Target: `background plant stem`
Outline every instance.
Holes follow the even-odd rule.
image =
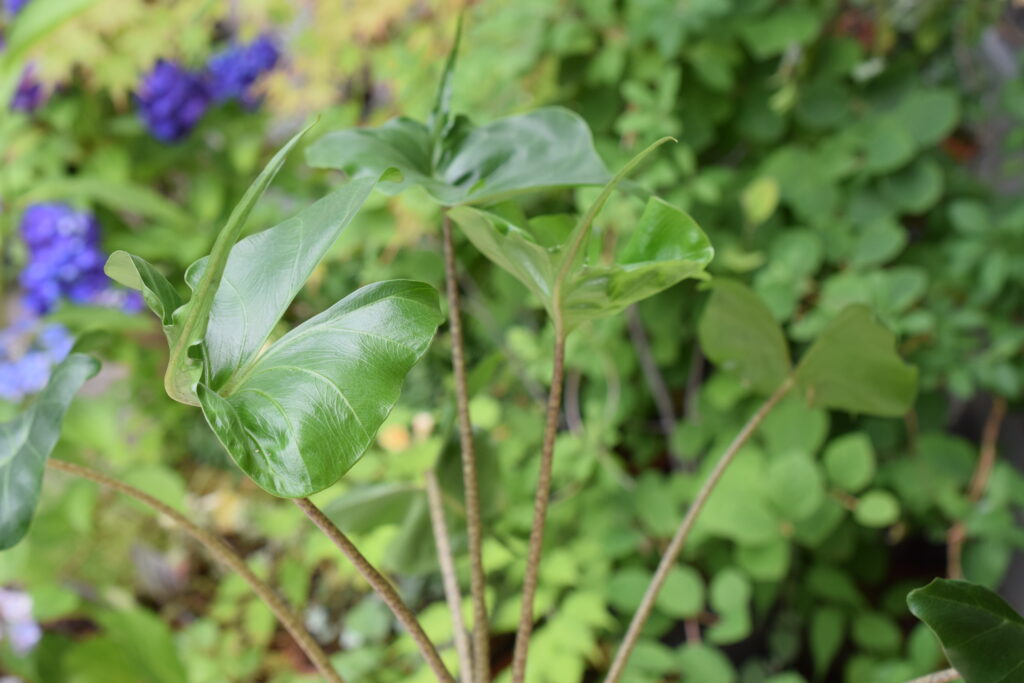
[[[654,575],[630,624],[625,637],[611,665],[604,683],[616,683],[622,675],[629,657],[638,639],[643,626],[649,616],[659,592],[682,550],[696,520],[714,488],[738,452],[769,413],[793,386],[793,377],[788,377],[747,422],[729,445],[702,486],[665,551]]]
[[[534,504],[534,512],[524,579],[521,610],[513,656],[513,683],[522,683],[525,678],[528,649],[533,625],[533,606],[543,543],[544,527],[550,494],[554,445],[559,421],[564,373],[565,336],[556,324],[552,379],[548,400],[539,474]]]
[[[475,683],[488,683],[490,676],[489,627],[486,602],[486,580],[482,557],[482,527],[475,450],[469,408],[469,396],[461,313],[461,302],[458,284],[456,262],[451,222],[448,213],[444,212],[442,226],[447,298],[449,313],[452,364],[455,387],[466,513],[473,613],[473,659],[475,667],[473,674]]]
[[[293,501],[307,516],[344,554],[385,603],[414,640],[431,669],[440,681],[447,683],[455,683],[433,644],[426,635],[413,612],[405,604],[389,581],[364,557],[350,540],[318,507],[307,498],[294,498]]]
[[[221,538],[203,529],[169,506],[136,488],[101,473],[82,466],[51,458],[47,462],[47,467],[89,480],[129,496],[171,519],[179,527],[207,549],[213,557],[225,566],[237,572],[272,611],[283,626],[292,636],[326,680],[336,683],[343,683],[341,676],[333,669],[327,656],[319,645],[305,629],[299,619],[273,589],[254,574],[242,558]]]
[[[984,494],[996,457],[1000,430],[1006,410],[1006,402],[1003,397],[995,396],[992,401],[991,408],[983,429],[979,451],[979,459],[968,489],[968,498],[973,503],[977,503]],[[962,558],[963,545],[966,539],[966,524],[961,520],[952,525],[947,534],[947,576],[952,579],[963,579]]]
[[[469,641],[461,609],[461,594],[457,579],[446,520],[444,514],[442,496],[436,474],[432,468],[425,473],[425,481],[428,504],[445,594],[452,617],[454,641],[460,664],[460,679],[465,683],[473,683],[473,666]]]

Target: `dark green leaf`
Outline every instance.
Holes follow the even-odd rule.
[[[277,496],[304,497],[333,484],[360,458],[396,401],[405,375],[424,353],[441,319],[436,291],[426,284],[409,281],[390,281],[364,287],[285,335],[251,363],[221,393],[202,383],[197,390],[207,420],[236,463],[263,488]]]
[[[698,334],[703,353],[714,363],[734,372],[758,391],[767,394],[776,390],[790,372],[791,364],[788,348],[783,332],[767,307],[754,292],[744,285],[732,280],[716,278],[712,284],[712,293],[698,325]]]
[[[963,677],[966,683],[1024,683],[1024,619],[1018,614],[999,596],[986,588],[963,581],[936,579],[925,587],[912,591],[907,598],[910,611],[929,626],[939,638],[951,664]]]
[[[911,408],[916,392],[917,370],[901,360],[894,350],[895,336],[878,323],[868,308],[860,304],[846,307],[826,328],[802,358],[795,371],[798,388],[812,404],[851,412],[887,416],[900,416]]]
[[[9,548],[17,543],[27,532],[39,497],[45,464],[60,435],[62,419],[75,394],[84,382],[98,371],[99,364],[89,356],[73,353],[54,368],[47,386],[29,407],[11,421],[0,424],[0,528],[0,550]]]
[[[594,148],[590,130],[581,117],[565,109],[553,107],[502,119],[477,128],[467,127],[457,135],[448,134],[440,144],[445,147],[437,155],[429,127],[408,118],[394,119],[375,129],[352,129],[327,134],[307,149],[307,161],[314,167],[333,168],[376,176],[392,166],[403,174],[403,183],[381,183],[382,191],[395,193],[411,185],[422,185],[441,205],[490,204],[521,194],[577,185],[602,184],[608,180],[608,172]]]

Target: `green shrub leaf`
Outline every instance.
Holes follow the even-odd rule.
[[[894,335],[878,323],[869,309],[861,305],[853,305],[843,310],[826,328],[802,358],[795,371],[795,377],[800,390],[812,404],[851,412],[885,416],[900,416],[911,408],[916,392],[917,369],[901,360],[894,350],[895,340]]]
[[[703,353],[714,363],[734,372],[745,382],[761,393],[771,393],[784,381],[791,368],[790,356],[783,332],[767,307],[753,291],[737,281],[717,277],[711,286],[713,291],[698,325],[698,334]]]

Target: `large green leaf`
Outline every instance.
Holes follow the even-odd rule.
[[[962,581],[936,579],[924,587],[913,591],[906,597],[911,612],[929,626],[939,638],[950,662],[967,683],[1024,683],[1024,619],[1018,614],[998,595],[981,586]]]
[[[629,242],[613,264],[579,264],[571,268],[561,289],[560,311],[566,332],[585,321],[617,313],[630,304],[655,294],[686,278],[706,278],[704,270],[714,253],[706,236],[687,214],[657,198],[650,198]],[[477,248],[495,263],[515,276],[537,296],[551,315],[556,315],[555,284],[564,259],[564,247],[544,248],[528,229],[513,225],[509,220],[492,213],[468,207],[456,207],[449,213]]]
[[[330,486],[360,458],[397,399],[404,376],[425,352],[441,319],[436,291],[428,285],[410,281],[390,281],[364,287],[285,335],[248,365],[244,373],[230,381],[230,391],[219,392],[202,382],[197,392],[209,424],[238,465],[263,488],[277,496],[302,497]]]
[[[716,278],[712,285],[712,293],[698,325],[698,333],[702,351],[714,363],[737,373],[739,377],[761,393],[773,393],[782,383],[791,370],[790,355],[784,334],[768,308],[751,289],[734,280]]]
[[[194,285],[192,298],[173,313],[173,326],[177,328],[174,334],[168,336],[171,343],[169,362],[165,377],[165,389],[172,398],[187,404],[198,405],[195,388],[202,374],[203,366],[200,355],[193,348],[202,342],[206,334],[212,308],[233,247],[238,240],[249,214],[283,165],[289,153],[309,129],[309,125],[287,142],[275,155],[251,185],[233,210],[217,237],[202,275]]]
[[[444,205],[494,203],[520,194],[570,186],[605,183],[610,175],[594,148],[591,132],[582,118],[567,109],[551,107],[502,119],[480,127],[473,127],[464,119],[453,120],[435,145],[431,130],[424,124],[405,118],[394,119],[375,129],[352,129],[329,133],[307,148],[307,160],[312,166],[341,169],[357,174],[379,175],[388,168],[395,167],[404,175],[401,183],[381,183],[382,191],[395,193],[413,184],[423,186],[435,200]]]
[[[323,256],[358,212],[375,185],[375,179],[363,178],[350,182],[279,225],[241,240],[232,248],[210,309],[208,326],[203,341],[203,353],[206,364],[204,380],[208,387],[219,390],[243,372],[267,340],[276,324]],[[207,257],[196,262],[187,270],[186,281],[196,292],[211,260]]]
[[[30,524],[40,492],[45,464],[59,437],[64,414],[81,385],[98,370],[99,364],[89,356],[73,353],[55,367],[46,388],[27,409],[12,420],[0,425],[0,550],[13,546],[25,535]]]
[[[826,328],[802,358],[795,371],[795,377],[798,388],[812,404],[851,412],[887,416],[899,416],[905,414],[913,404],[917,385],[917,369],[903,362],[895,351],[895,337],[875,319],[870,309],[860,304],[847,307]]]

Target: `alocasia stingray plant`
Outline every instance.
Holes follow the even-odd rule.
[[[277,338],[273,330],[318,263],[375,188],[389,194],[417,184],[441,207],[452,359],[462,459],[473,606],[472,649],[465,641],[457,584],[434,472],[428,472],[425,485],[454,626],[461,681],[486,683],[492,675],[480,514],[452,222],[486,258],[515,277],[544,309],[554,332],[554,352],[530,539],[524,562],[523,595],[512,663],[512,682],[525,681],[561,400],[567,336],[686,279],[711,280],[712,242],[688,214],[657,197],[647,197],[621,248],[603,256],[587,246],[592,228],[606,202],[631,172],[671,138],[658,139],[611,177],[595,150],[587,123],[566,109],[545,108],[478,126],[450,112],[457,37],[429,120],[395,119],[378,128],[328,132],[306,150],[309,164],[351,172],[340,187],[283,223],[240,239],[253,208],[306,131],[289,140],[254,181],[218,235],[209,255],[190,266],[184,278],[192,296],[186,301],[156,267],[125,251],[112,254],[105,271],[115,280],[139,291],[163,325],[170,352],[164,387],[173,400],[199,407],[230,457],[268,493],[292,499],[347,556],[409,632],[438,681],[455,680],[417,620],[390,583],[307,497],[334,484],[364,453],[397,400],[404,377],[425,352],[442,320],[436,291],[424,283],[396,280],[367,285]],[[742,283],[716,278],[697,331],[705,356],[766,399],[707,469],[704,481],[670,542],[608,670],[607,682],[619,681],[657,597],[718,481],[753,433],[783,397],[794,395],[812,405],[864,415],[903,415],[914,401],[917,375],[895,352],[895,337],[862,305],[840,311],[794,365],[783,331],[765,304]],[[320,647],[276,594],[222,541],[137,489],[71,463],[48,460],[71,398],[99,365],[85,354],[74,353],[55,370],[47,388],[26,411],[0,429],[0,549],[9,547],[25,536],[39,495],[44,466],[87,478],[131,496],[168,516],[261,595],[327,680],[341,681]],[[998,648],[1021,648],[1022,619],[984,589],[957,582],[940,582],[910,594],[910,608],[939,634],[952,662],[971,683],[1022,680],[1011,659],[985,656]],[[526,194],[587,185],[604,186],[593,203],[579,216],[527,216],[513,200]]]

